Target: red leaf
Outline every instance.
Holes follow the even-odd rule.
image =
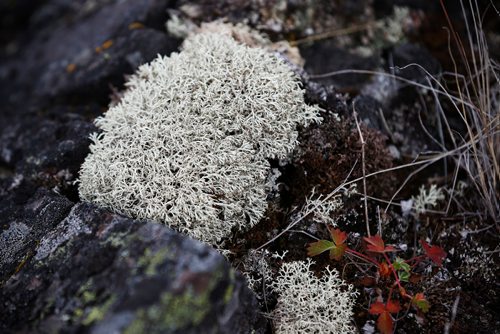
[[[383,312],[378,318],[377,323],[377,327],[382,334],[392,334],[393,330],[393,320],[389,312]]]
[[[391,313],[398,313],[401,309],[399,302],[397,301],[388,300],[386,306],[386,310]]]
[[[425,313],[428,312],[430,305],[429,307],[429,303],[425,298],[425,297],[423,293],[417,293],[412,300],[412,303],[419,309],[423,312]]]
[[[442,266],[442,263],[447,254],[441,247],[437,246],[432,246],[428,244],[425,240],[420,240],[422,246],[427,256],[435,263],[439,266]]]
[[[369,310],[369,314],[379,314],[377,322],[377,327],[382,334],[391,334],[393,331],[393,320],[390,313],[395,313],[400,312],[401,308],[398,301],[393,301],[389,299],[386,305],[378,301],[372,304]]]
[[[339,246],[345,243],[345,242],[347,238],[347,233],[344,232],[339,229],[335,229],[335,228],[329,226],[328,228],[331,235],[332,239],[335,244],[335,245]]]
[[[384,304],[381,302],[378,301],[370,305],[369,313],[375,315],[384,313],[386,310],[385,304]]]
[[[378,301],[372,304],[369,310],[370,315],[371,314],[381,314],[382,312],[397,313],[401,310],[401,309],[400,305],[398,301],[388,300],[386,304],[382,303],[383,302]]]
[[[389,265],[385,262],[381,262],[383,263],[380,263],[378,268],[380,276],[385,278],[390,277],[391,273],[391,271]]]
[[[385,247],[384,243],[382,239],[379,235],[375,235],[370,237],[365,237],[364,240],[368,243],[367,248],[368,251],[377,252],[384,252]]]
[[[330,233],[333,241],[335,245],[335,247],[330,250],[330,259],[335,259],[333,260],[341,261],[340,260],[344,254],[347,247],[346,243],[345,242],[347,238],[347,233],[344,232],[339,229],[335,229],[331,227],[328,227]]]
[[[383,239],[379,235],[375,235],[370,237],[365,237],[364,240],[368,243],[367,248],[368,251],[373,252],[381,253],[395,251],[395,248],[391,246],[385,246]]]
[[[314,256],[318,255],[335,247],[335,245],[333,242],[326,240],[320,240],[316,242],[314,242],[309,244],[307,250],[307,255],[311,257]]]

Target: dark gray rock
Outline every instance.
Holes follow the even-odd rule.
[[[266,324],[259,312],[256,300],[240,275],[233,270],[223,256],[208,246],[177,233],[158,223],[134,221],[82,202],[72,207],[67,200],[46,190],[40,190],[31,198],[21,198],[15,205],[15,195],[5,197],[0,205],[3,230],[1,252],[10,252],[1,256],[3,277],[0,292],[0,332],[49,333],[251,333],[263,333]],[[17,270],[5,270],[5,266]],[[71,213],[65,214],[71,207]]]
[[[99,45],[93,46],[89,45],[75,53],[67,55],[59,61],[55,61],[50,64],[51,69],[42,73],[40,78],[35,87],[34,93],[42,97],[63,97],[70,100],[85,101],[97,98],[103,101],[107,100],[112,91],[110,86],[121,87],[124,81],[124,75],[133,73],[138,66],[151,60],[159,54],[168,54],[177,48],[178,43],[164,33],[151,29],[137,29],[112,39],[108,39],[109,48],[103,49]],[[69,66],[74,66],[74,70],[69,71]]]
[[[432,75],[435,75],[439,73],[441,69],[439,62],[433,57],[427,49],[418,45],[409,43],[405,43],[394,47],[390,53],[388,63],[392,66],[396,67],[394,74],[409,80],[414,80],[418,81],[423,79],[427,76],[426,71]],[[412,65],[409,64],[417,64],[420,66]]]
[[[90,140],[89,135],[96,130],[95,126],[81,115],[84,111],[77,108],[57,107],[43,115],[33,114],[0,114],[0,123],[5,124],[5,128],[0,128],[0,163],[8,166],[24,178],[41,182],[48,187],[58,187],[62,189],[71,188],[73,182],[76,178],[80,167],[89,151]]]
[[[0,226],[1,230],[0,243],[0,282],[4,282],[11,274],[17,270],[34,254],[37,244],[42,237],[62,220],[67,215],[73,204],[65,198],[45,189],[37,189],[31,185],[23,181],[21,176],[13,179],[9,186],[16,189],[0,196]]]
[[[169,1],[157,0],[135,1],[136,0],[78,1],[71,2],[56,0],[47,2],[36,11],[26,28],[24,35],[13,40],[4,48],[3,53],[6,58],[0,70],[0,98],[7,104],[18,106],[29,102],[36,105],[37,101],[56,98],[67,101],[76,100],[88,103],[90,98],[105,105],[111,92],[109,85],[122,85],[123,75],[134,71],[138,64],[152,60],[158,54],[168,54],[177,48],[178,42],[165,34],[163,25],[167,17],[166,12]],[[100,52],[95,51],[107,41],[112,41]]]
[[[44,4],[44,0],[34,2],[30,0],[18,0],[14,1],[8,0],[0,0],[0,60],[3,54],[2,46],[8,44],[17,37],[19,30],[25,27],[30,18],[31,15],[35,12]]]
[[[363,57],[350,52],[337,46],[333,40],[322,40],[308,45],[304,45],[300,47],[301,54],[305,60],[305,70],[312,75],[324,74],[347,69],[362,70],[374,70],[379,66],[380,61],[377,55],[370,57]],[[350,73],[348,74],[342,74],[319,79],[312,78],[313,81],[326,85],[332,85],[342,91],[358,91],[371,77],[364,74],[358,74]]]
[[[377,130],[387,134],[384,127],[382,116],[383,118],[384,106],[378,101],[371,96],[363,95],[358,95],[353,101],[354,106],[357,113],[362,121],[369,127]]]

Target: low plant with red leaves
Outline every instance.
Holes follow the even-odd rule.
[[[445,258],[447,254],[441,247],[437,246],[432,246],[428,244],[425,240],[421,240],[421,244],[428,258],[429,258],[440,267],[442,266],[442,262],[444,258]]]
[[[376,267],[378,279],[374,280],[381,288],[385,287],[389,290],[386,304],[382,302],[382,293],[379,297],[379,301],[372,303],[369,309],[369,313],[377,316],[377,328],[383,334],[389,334],[393,332],[395,320],[393,315],[401,311],[399,299],[408,301],[408,309],[412,306],[421,314],[428,312],[430,305],[423,292],[419,292],[414,295],[408,293],[402,283],[410,283],[414,268],[421,262],[427,259],[441,268],[447,254],[441,247],[428,244],[425,240],[420,240],[424,254],[406,260],[394,255],[398,251],[394,246],[386,245],[380,234],[362,238],[366,244],[365,252],[359,252],[347,246],[347,233],[329,226],[331,240],[319,240],[309,244],[307,248],[308,256],[316,256],[328,251],[330,259],[340,261],[345,255],[355,258]],[[394,293],[400,294],[397,298],[393,297]]]
[[[308,256],[315,256],[320,254],[326,251],[330,251],[330,258],[339,261],[344,254],[347,247],[345,243],[347,237],[346,233],[332,227],[328,227],[331,235],[332,241],[326,240],[320,240],[316,242],[309,244],[308,249]]]
[[[413,297],[412,301],[413,305],[414,305],[423,312],[426,313],[428,312],[430,305],[429,307],[429,303],[425,298],[425,297],[423,293],[418,293]]]
[[[386,304],[381,303],[383,302],[378,301],[374,303],[370,306],[369,313],[373,315],[379,315],[377,322],[377,326],[382,334],[391,334],[393,331],[394,320],[390,313],[397,314],[401,310],[401,306],[400,306],[399,302],[395,301],[389,299]]]
[[[385,246],[385,244],[382,238],[378,235],[376,235],[369,237],[365,237],[364,239],[367,243],[367,251],[371,252],[380,253],[393,252],[397,250],[392,246]]]

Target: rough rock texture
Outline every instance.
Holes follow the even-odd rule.
[[[131,72],[141,64],[153,59],[158,54],[169,54],[178,44],[162,33],[151,29],[137,29],[126,35],[106,40],[92,48],[88,48],[75,55],[72,59],[68,58],[66,62],[55,63],[56,69],[43,73],[35,89],[36,94],[51,97],[61,95],[69,98],[81,100],[87,98],[98,97],[107,98],[103,93],[109,90],[109,85],[120,86],[123,82],[123,75]],[[104,45],[105,49],[99,52],[100,45]]]
[[[7,194],[0,197],[0,224],[1,228],[0,249],[0,282],[4,282],[17,270],[35,253],[35,249],[39,240],[49,231],[53,228],[67,215],[73,204],[65,198],[45,189],[38,189],[32,194],[34,188],[24,182],[20,184],[15,191],[8,191]],[[16,179],[10,186],[15,187]]]
[[[292,0],[269,1],[257,0],[231,0],[227,1],[213,0],[199,0],[195,1],[185,0],[177,0],[173,4],[175,14],[183,18],[187,18],[196,22],[205,22],[221,18],[226,18],[233,22],[246,21],[250,26],[255,26],[269,34],[279,36],[287,35],[293,38],[300,38],[313,32],[320,33],[343,25],[346,18],[350,23],[357,22],[365,22],[369,17],[365,10],[371,0],[304,0],[300,1]]]
[[[30,96],[31,103],[54,98],[89,102],[89,98],[100,101],[105,101],[110,93],[108,85],[122,85],[123,75],[134,71],[137,66],[154,58],[158,53],[168,54],[178,46],[176,40],[155,29],[163,29],[163,23],[166,18],[166,9],[169,1],[152,0],[142,1],[77,1],[69,3],[55,0],[49,1],[32,15],[15,40],[5,42],[6,46],[0,51],[0,59],[4,58],[5,64],[0,70],[0,97],[10,105],[24,105],[26,96]],[[7,12],[3,21],[8,21],[9,17]]]
[[[73,205],[66,199],[46,189],[38,189],[33,196],[28,195],[26,185],[21,185],[7,195],[0,198],[0,225],[2,229],[0,240],[0,332],[73,333],[78,332],[101,333],[250,333],[254,328],[257,334],[263,332],[266,323],[258,312],[256,301],[241,276],[233,271],[225,259],[219,253],[203,244],[176,233],[162,225],[151,222],[139,222],[110,213],[85,203]]]
[[[301,53],[305,60],[305,70],[309,73],[315,75],[319,75],[327,73],[349,69],[360,70],[375,70],[379,64],[379,60],[374,56],[364,57],[350,52],[338,47],[329,40],[316,42],[310,45],[301,46]],[[354,91],[359,90],[362,86],[369,78],[367,75],[350,73],[313,80],[325,85],[332,85],[343,91]]]
[[[393,64],[396,68],[395,74],[396,74],[406,79],[415,80],[423,80],[426,76],[426,71],[432,75],[437,75],[440,70],[440,64],[433,57],[427,49],[415,44],[406,43],[394,47],[391,53],[391,57]],[[422,66],[420,67],[416,66],[415,64]],[[425,71],[421,69],[425,69]]]
[[[78,172],[80,164],[88,153],[88,147],[90,143],[89,134],[97,130],[93,124],[78,114],[78,108],[74,108],[74,113],[66,107],[52,109],[49,115],[35,115],[30,113],[25,115],[0,115],[0,121],[7,126],[0,133],[0,161],[26,176],[30,176],[40,172],[67,170],[74,175]],[[56,114],[61,113],[61,117],[50,117],[50,114]]]
[[[24,180],[55,190],[66,196],[73,201],[78,201],[75,181],[81,164],[89,152],[89,134],[96,130],[95,126],[81,114],[96,114],[100,109],[94,106],[85,107],[77,107],[59,106],[50,109],[42,114],[30,112],[24,113],[0,113],[0,123],[8,125],[0,130],[0,167],[4,168],[4,174],[16,174],[17,182]]]

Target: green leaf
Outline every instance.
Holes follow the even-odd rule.
[[[335,244],[333,242],[326,240],[319,240],[319,241],[312,243],[309,244],[307,250],[307,255],[311,257],[314,256],[318,255],[333,248],[335,248]]]
[[[399,279],[402,281],[407,282],[409,281],[411,268],[409,264],[405,262],[402,258],[397,257],[393,263],[393,268],[397,271]]]
[[[425,298],[424,294],[422,293],[417,293],[413,299],[412,302],[415,306],[423,312],[426,313],[428,312],[430,306],[428,301]]]
[[[396,257],[395,262],[394,260],[393,267],[397,270],[401,270],[408,273],[411,271],[411,268],[409,264],[405,262],[406,261],[399,257]]]
[[[400,281],[407,282],[409,282],[410,274],[410,273],[403,271],[398,271],[398,274]]]

